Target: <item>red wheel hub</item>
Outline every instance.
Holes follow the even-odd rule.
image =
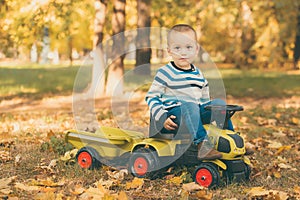
[[[213,182],[213,178],[211,173],[208,169],[202,168],[203,169],[199,169],[196,174],[196,182],[200,185],[205,187],[209,187],[212,183]]]
[[[78,163],[80,167],[85,168],[89,168],[92,164],[92,156],[87,152],[81,152],[78,156]]]
[[[148,163],[146,159],[142,157],[138,157],[134,162],[134,171],[135,171],[137,175],[142,176],[146,174],[148,170]]]

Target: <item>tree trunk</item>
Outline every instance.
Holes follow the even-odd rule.
[[[112,56],[113,54],[112,61],[113,61],[109,67],[109,69],[106,87],[106,94],[110,96],[118,96],[123,94],[123,83],[124,65],[123,61],[125,56],[125,48],[124,50],[125,42],[124,34],[125,26],[125,10],[126,0],[114,0],[112,23],[113,36],[112,38],[113,42],[112,49]]]
[[[251,59],[250,49],[255,42],[255,35],[253,27],[252,29],[253,20],[252,16],[252,12],[249,6],[246,1],[242,1],[241,4],[241,20],[242,18],[241,27],[242,32],[241,39],[241,44],[240,54],[237,59],[236,62],[238,68],[245,67],[248,65]]]
[[[300,55],[300,6],[298,6],[297,26],[295,42],[294,53],[293,51],[294,63],[294,69],[300,69],[299,63]]]
[[[106,0],[96,0],[94,6],[95,4],[95,10],[94,31],[94,35],[93,44],[94,52],[93,50],[94,56],[93,66],[92,73],[92,80],[91,85],[89,89],[89,94],[92,95],[91,98],[98,98],[104,96],[105,92],[105,64],[103,52],[102,48],[103,34],[104,25],[105,21],[106,9]]]
[[[136,59],[135,72],[136,74],[145,75],[149,75],[151,74],[150,67],[151,51],[150,44],[150,33],[151,19],[150,12],[151,4],[151,0],[138,0],[137,2],[138,20],[137,25],[138,29],[136,41]]]

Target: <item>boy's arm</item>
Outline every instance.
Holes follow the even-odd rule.
[[[155,119],[157,121],[165,121],[167,117],[167,111],[163,109],[163,104],[161,100],[163,94],[165,90],[165,88],[164,84],[160,83],[155,78],[147,94],[145,99],[150,109],[151,117]]]
[[[207,80],[205,80],[205,84],[202,90],[202,96],[201,101],[205,103],[206,102],[210,101],[209,86]]]

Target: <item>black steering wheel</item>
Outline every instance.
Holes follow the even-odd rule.
[[[233,116],[235,112],[239,111],[243,111],[245,109],[241,106],[235,105],[208,105],[204,107],[206,110],[210,110],[210,111],[215,113],[217,115],[225,115],[225,120],[223,116],[223,120],[222,121],[222,116],[219,120],[215,120],[217,121],[217,125],[219,128],[226,129],[228,128],[228,120]]]

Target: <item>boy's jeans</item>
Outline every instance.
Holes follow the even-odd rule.
[[[190,102],[185,102],[183,101],[181,105],[170,109],[168,112],[168,117],[172,115],[176,116],[176,119],[173,120],[179,127],[183,122],[191,135],[192,134],[194,138],[194,144],[197,145],[201,142],[207,138],[207,133],[203,126],[203,124],[208,124],[215,120],[215,119],[212,118],[218,118],[221,116],[214,116],[210,110],[206,110],[204,107],[211,104],[214,105],[225,105],[225,101],[218,99],[216,99],[202,105],[200,105]],[[233,126],[231,120],[228,120],[228,128],[229,130],[233,130]],[[162,132],[171,132],[167,130],[163,128]],[[221,120],[225,120],[225,117],[224,119]]]

